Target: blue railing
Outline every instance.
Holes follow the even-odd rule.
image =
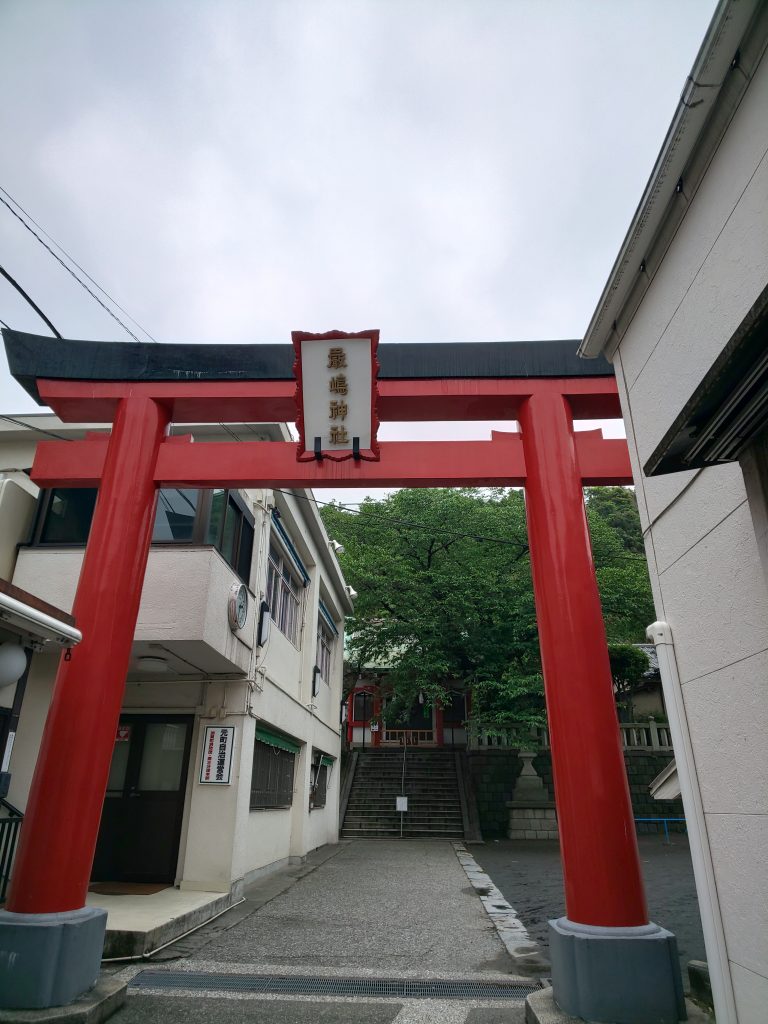
[[[5,816],[0,817],[0,906],[5,902],[15,852],[23,818],[22,812],[5,800],[0,800],[0,811],[6,812]]]
[[[668,825],[669,822],[678,823],[686,823],[686,818],[634,818],[635,823],[641,822],[646,823],[663,823],[664,837],[664,843],[668,845],[670,844],[669,830]]]

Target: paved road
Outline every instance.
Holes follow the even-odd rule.
[[[197,950],[185,945],[185,959],[130,968],[122,974],[130,978],[145,969],[235,975],[257,974],[368,978],[509,980],[512,962],[449,842],[356,842],[340,844],[337,852],[291,886],[227,930],[212,929],[210,940],[199,934]],[[308,1022],[377,1024],[394,1021],[398,1024],[523,1024],[523,1002],[502,1004],[481,1000],[377,1000],[359,997],[343,1000],[334,995],[286,998],[239,992],[224,993],[214,980],[206,991],[130,988],[127,1006],[113,1018],[114,1024],[194,1024],[226,1018],[234,1023],[253,1021],[287,1024]]]
[[[131,987],[127,1004],[113,1019],[114,1024],[204,1024],[224,1019],[234,1024],[472,1024],[524,1024],[523,1002],[434,999],[379,999],[370,996],[340,997],[336,994],[292,996],[225,990],[229,979],[258,974],[329,979],[340,978],[459,979],[509,982],[514,966],[449,842],[353,842],[318,851],[303,869],[289,869],[256,885],[249,893],[249,902],[162,954],[157,961],[121,971],[128,980],[145,971],[190,972],[190,987],[170,990],[157,985],[157,978],[145,974],[146,988]],[[546,921],[563,913],[562,885],[557,842],[501,842],[468,848],[514,908],[532,936],[547,951]],[[656,837],[641,837],[640,846],[653,919],[677,932],[682,962],[704,956],[688,849],[684,837],[675,836],[669,848]],[[192,989],[193,975],[203,975],[203,990]]]
[[[559,844],[555,841],[513,841],[504,840],[470,847],[470,851],[515,909],[532,937],[548,956],[547,921],[565,914]],[[651,920],[673,932],[677,938],[684,983],[688,989],[687,964],[691,959],[706,960],[704,945],[687,837],[673,833],[670,846],[664,844],[661,836],[640,836],[639,846]]]

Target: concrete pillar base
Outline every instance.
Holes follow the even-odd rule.
[[[37,1009],[68,1005],[91,988],[98,980],[108,912],[99,908],[83,908],[75,911],[44,914],[31,914],[0,911],[0,1009]]]
[[[614,1024],[674,1024],[687,1018],[675,936],[654,923],[636,927],[604,927],[579,924],[563,918],[548,922],[554,1000],[559,1008],[569,1014],[592,1021]]]

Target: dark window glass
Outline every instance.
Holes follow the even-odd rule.
[[[86,544],[96,501],[97,489],[62,488],[52,490],[40,534],[41,543],[59,543]]]
[[[314,808],[324,808],[326,804],[328,765],[317,765],[312,767],[312,774],[314,779],[314,783],[312,787],[312,804]]]
[[[247,581],[250,577],[250,573],[254,539],[254,527],[244,519],[241,528],[240,542],[236,569],[241,578]]]
[[[466,698],[464,692],[451,691],[449,701],[443,702],[444,714],[444,723],[462,724],[466,717]]]
[[[190,542],[193,537],[194,524],[199,500],[199,491],[195,489],[164,489],[159,492],[152,540],[156,542]]]
[[[230,498],[227,504],[223,532],[219,549],[224,558],[230,565],[234,565],[240,525],[242,514]]]
[[[256,739],[254,746],[254,752],[250,799],[250,809],[290,807],[292,803],[295,761],[295,754]]]
[[[226,508],[227,492],[222,489],[213,489],[212,494],[210,515],[206,535],[206,544],[219,545],[222,529],[224,514]]]
[[[373,696],[371,693],[357,691],[354,696],[354,705],[353,709],[354,721],[365,722],[369,721],[372,715],[373,705]]]

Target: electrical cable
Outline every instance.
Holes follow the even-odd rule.
[[[136,342],[142,344],[141,340],[96,294],[61,258],[37,233],[15,209],[0,194],[0,201],[11,213],[38,241],[50,254],[81,286]],[[45,316],[44,318],[58,338],[62,337],[52,326]]]
[[[66,256],[68,260],[84,274],[87,279],[123,313],[149,338],[157,344],[156,339],[123,307],[80,265],[62,245],[47,232],[7,190],[0,186],[0,190],[24,215],[33,224]]]
[[[437,533],[459,540],[463,539],[476,541],[481,543],[490,542],[505,546],[515,547],[521,550],[528,548],[528,544],[494,537],[479,535],[455,533],[451,531],[437,529],[427,525],[406,520],[394,520],[387,517],[369,513],[335,502],[322,501],[279,488],[269,488],[275,492],[292,495],[298,499],[306,501],[317,506],[332,506],[354,515],[370,519],[385,525],[395,525]],[[624,554],[614,556],[598,567],[602,567],[616,560],[633,560],[647,563],[647,559],[641,555]]]
[[[0,419],[8,421],[32,431],[52,437],[58,440],[69,441],[75,440],[73,438],[64,436],[31,424],[26,423],[12,416],[5,414],[0,414]]]
[[[62,341],[62,336],[58,331],[50,320],[42,311],[26,292],[4,268],[0,265],[0,274],[9,282],[46,324],[58,339]]]
[[[278,493],[291,494],[295,497],[315,505],[332,506],[357,516],[374,520],[385,525],[402,526],[408,528],[419,529],[448,536],[457,539],[467,539],[482,542],[491,542],[525,549],[529,545],[500,538],[458,533],[448,530],[439,529],[423,524],[407,520],[395,519],[365,512],[339,503],[323,501],[299,495],[294,492],[278,488],[269,488]]]

